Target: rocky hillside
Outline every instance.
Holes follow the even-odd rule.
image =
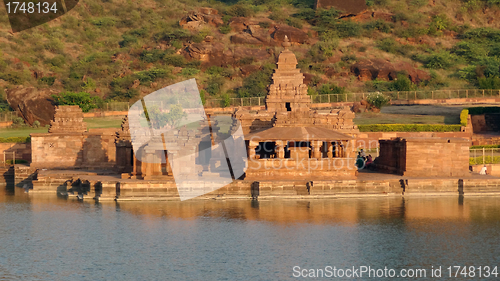
[[[49,23],[18,33],[11,33],[4,6],[0,6],[0,105],[7,96],[19,102],[27,91],[32,98],[39,90],[41,99],[56,91],[87,92],[109,100],[123,101],[134,100],[157,89],[176,82],[195,77],[206,98],[264,96],[285,34],[289,37],[310,88],[310,94],[322,94],[367,91],[462,88],[500,88],[500,21],[499,0],[366,0],[366,7],[356,5],[352,11],[343,1],[322,1],[316,10],[312,0],[233,0],[211,1],[179,0],[143,0],[139,1],[111,0],[88,0],[81,2],[67,14]],[[329,2],[335,2],[338,9],[330,7]]]

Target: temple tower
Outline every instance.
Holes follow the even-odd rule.
[[[291,45],[286,35],[283,44],[284,49],[279,55],[277,63],[278,67],[272,77],[274,83],[269,86],[269,92],[266,98],[266,110],[273,112],[283,112],[308,111],[311,100],[307,93],[307,85],[303,84],[304,76],[297,67],[297,60],[295,55],[288,49]]]

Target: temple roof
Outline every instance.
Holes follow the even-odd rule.
[[[342,133],[331,130],[325,128],[317,127],[275,127],[261,131],[245,135],[245,140],[249,140],[262,141],[260,140],[269,141],[279,140],[284,141],[299,141],[320,140],[324,141],[347,140],[355,139],[354,138]]]

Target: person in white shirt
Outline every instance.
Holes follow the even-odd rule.
[[[366,154],[362,148],[360,151],[360,156],[364,159],[366,159]]]
[[[481,175],[486,175],[487,169],[487,168],[485,164],[481,169],[479,173]]]

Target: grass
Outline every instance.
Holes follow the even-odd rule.
[[[102,128],[120,128],[122,121],[122,117],[117,117],[113,116],[113,117],[89,118],[85,118],[84,121],[86,122],[89,129]],[[0,137],[4,138],[13,137],[26,137],[33,133],[47,133],[49,129],[45,127],[41,128],[37,128],[26,127],[22,128],[0,128]]]
[[[357,113],[354,122],[357,125],[383,124],[451,124],[446,122],[446,117],[437,115],[409,115],[395,114],[373,113]]]
[[[11,137],[28,137],[30,134],[35,133],[47,133],[48,129],[49,128],[42,127],[44,128],[35,128],[27,127],[25,128],[4,128],[0,129],[0,137],[6,138]]]
[[[100,117],[96,118],[84,118],[84,120],[87,124],[87,127],[92,129],[97,128],[120,128],[121,126],[123,117]]]

